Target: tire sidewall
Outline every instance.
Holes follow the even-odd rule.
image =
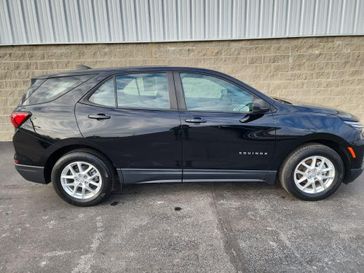
[[[282,173],[281,181],[285,181],[284,186],[286,189],[288,191],[298,198],[305,200],[319,200],[324,199],[334,193],[339,187],[343,179],[344,173],[344,168],[342,160],[336,152],[330,148],[322,145],[311,145],[298,150],[289,157],[281,173]],[[328,190],[319,193],[313,194],[306,193],[300,190],[296,185],[294,181],[294,172],[299,163],[304,159],[311,156],[321,156],[325,157],[330,160],[333,164],[335,168],[335,176],[334,180],[330,186]]]
[[[84,152],[73,152],[68,154],[67,154],[58,160],[54,166],[52,171],[51,178],[55,189],[58,195],[66,201],[71,204],[81,206],[89,206],[94,205],[102,201],[109,193],[111,189],[112,179],[112,174],[108,166],[104,163],[102,159],[92,154]],[[83,161],[91,164],[95,166],[99,172],[101,176],[102,180],[102,184],[98,194],[91,198],[84,200],[75,198],[69,195],[63,188],[61,184],[61,174],[63,170],[66,166],[75,161]]]

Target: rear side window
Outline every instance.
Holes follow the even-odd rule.
[[[125,76],[117,76],[116,79],[117,103],[119,108],[128,108],[161,109],[169,109],[170,107],[168,87],[168,81],[166,73],[154,73],[152,74],[133,74]]]
[[[165,73],[150,73],[146,74],[138,74],[120,75],[108,80],[104,83],[90,96],[89,101],[96,104],[111,107],[145,109],[170,109],[169,90],[167,74]],[[115,101],[115,94],[117,98]]]
[[[87,75],[83,76],[75,76],[52,78],[44,80],[36,80],[32,86],[28,90],[25,96],[24,101],[24,105],[38,104],[50,101],[58,97],[63,94],[87,80],[92,76]]]

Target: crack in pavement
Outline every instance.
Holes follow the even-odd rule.
[[[244,262],[245,258],[242,252],[237,240],[233,234],[233,230],[230,224],[231,223],[224,218],[222,213],[220,213],[216,200],[218,199],[215,190],[215,186],[213,186],[212,193],[212,207],[215,213],[217,220],[219,230],[222,236],[225,253],[228,255],[230,262],[234,268],[237,273],[247,272],[248,268],[246,267]]]

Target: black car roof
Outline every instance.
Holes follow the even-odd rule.
[[[63,72],[38,76],[34,77],[34,79],[43,79],[56,77],[60,77],[78,75],[96,74],[101,73],[108,73],[129,72],[133,72],[158,71],[162,70],[171,71],[187,71],[200,72],[221,73],[213,70],[203,68],[189,67],[167,66],[134,66],[132,67],[120,67],[102,68],[80,69]]]

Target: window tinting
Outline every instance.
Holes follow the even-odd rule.
[[[252,111],[254,96],[247,91],[239,87],[224,80],[211,76],[199,74],[185,73],[180,74],[184,92],[187,109],[191,111],[202,111],[225,112],[232,112],[243,113]]]
[[[42,79],[35,79],[33,80],[32,78],[32,83],[31,85],[23,96],[21,102],[21,104],[25,104],[25,102],[36,89],[46,80]]]
[[[90,78],[90,74],[85,76],[62,77],[46,79],[43,83],[42,80],[37,80],[27,92],[24,100],[24,104],[28,105],[46,102],[50,101],[63,94],[85,81]]]
[[[114,78],[111,78],[105,82],[100,86],[98,88],[92,95],[89,99],[90,102],[101,105],[111,107],[115,107],[115,97],[114,82]]]
[[[169,95],[168,88],[168,79],[166,73],[153,73],[151,74],[133,74],[118,76],[116,78],[117,103],[119,108],[130,108],[153,109],[170,109]]]

